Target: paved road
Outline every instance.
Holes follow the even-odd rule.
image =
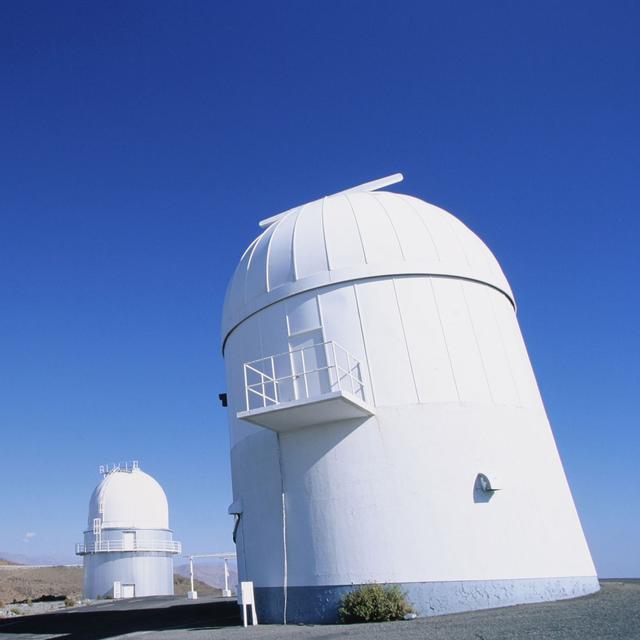
[[[42,640],[56,637],[68,640],[100,639],[197,640],[272,640],[289,638],[299,640],[588,640],[640,640],[640,581],[604,581],[602,590],[597,594],[573,600],[519,606],[398,622],[364,625],[290,626],[266,625],[245,629],[239,626],[237,605],[230,599],[208,598],[191,603],[182,599],[150,598],[118,603],[102,603],[85,609],[0,622],[0,639],[5,640]]]

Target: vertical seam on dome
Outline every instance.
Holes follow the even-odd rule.
[[[298,273],[296,255],[296,245],[297,227],[301,214],[303,210],[309,204],[305,204],[297,208],[296,220],[295,218],[292,234],[291,247],[291,257],[293,268],[294,282],[298,280]]]
[[[491,384],[487,370],[484,357],[482,351],[475,326],[465,290],[467,282],[460,281],[460,285],[461,291],[471,328],[481,364],[490,398],[493,404],[497,404],[491,387]]]
[[[286,214],[275,222],[274,228],[272,233],[268,241],[265,273],[266,289],[267,293],[271,291],[270,282],[270,266],[271,248],[273,240],[278,229],[282,223],[288,216],[290,214]]]
[[[428,277],[429,288],[430,288],[443,339],[444,345],[447,353],[447,357],[452,376],[452,378],[458,399],[458,401],[461,401],[461,397],[455,370],[447,337],[442,319],[437,296],[432,277]]]
[[[370,193],[382,209],[387,217],[392,228],[398,244],[403,261],[406,261],[406,257],[404,252],[402,246],[399,235],[390,214],[379,197],[378,198],[379,194],[374,193]]]
[[[327,238],[326,234],[325,225],[325,221],[324,208],[327,198],[326,196],[322,198],[321,209],[321,226],[322,230],[324,247],[325,251],[325,255],[327,267],[327,271],[331,271],[331,267],[329,257]]]
[[[396,278],[391,278],[398,315],[400,321],[400,325],[402,329],[402,335],[405,348],[413,381],[413,384],[416,396],[416,402],[420,403],[420,395],[417,382],[414,366],[412,359],[407,337],[405,324],[399,299],[397,289]]]
[[[397,194],[410,208],[415,214],[421,223],[424,227],[431,241],[435,251],[438,261],[442,262],[441,256],[436,243],[430,230],[425,220],[418,210],[414,207],[412,203],[405,195],[401,194]]]
[[[376,397],[368,350],[367,347],[367,338],[362,316],[361,307],[358,295],[358,287],[357,282],[353,282],[352,285],[358,318],[358,323],[362,337],[362,341],[368,376],[368,382],[371,390],[372,402],[373,406],[376,407]]]
[[[467,253],[465,249],[464,244],[459,236],[455,227],[456,226],[453,220],[453,216],[446,211],[447,215],[445,217],[446,222],[452,232],[454,237],[460,248],[467,264],[471,268],[472,266]]]
[[[247,285],[248,275],[250,271],[254,255],[257,248],[261,241],[269,230],[269,227],[258,236],[252,249],[248,260],[247,265],[244,281],[243,294],[243,303],[247,305]]]
[[[365,264],[369,264],[367,253],[363,239],[355,210],[351,201],[347,194],[343,194],[347,201],[352,212],[354,219],[356,227],[360,240],[363,253],[364,259]]]
[[[252,250],[254,246],[257,242],[258,241],[260,236],[258,236],[258,237],[251,241],[251,242],[247,248],[246,248],[241,257],[239,263],[243,263],[242,262],[247,254],[248,253]]]

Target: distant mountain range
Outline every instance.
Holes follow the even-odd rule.
[[[0,559],[16,564],[33,565],[51,565],[55,566],[66,565],[75,565],[83,563],[80,557],[73,555],[29,555],[0,551]]]

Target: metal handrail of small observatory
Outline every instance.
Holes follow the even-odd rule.
[[[334,341],[330,340],[276,354],[245,363],[244,368],[245,402],[247,411],[279,404],[283,401],[279,389],[286,381],[291,381],[294,400],[309,399],[337,391],[348,392],[364,401],[365,397],[365,384],[362,377],[360,361],[346,349]],[[312,374],[325,375],[329,391],[314,393],[309,379]],[[313,352],[317,355],[320,347],[327,365],[307,368],[308,355],[305,359],[305,353]],[[283,375],[276,375],[276,362],[277,358],[285,358],[288,363],[288,371]],[[300,354],[301,371],[297,371],[294,364],[295,354]],[[251,401],[254,397],[258,398],[260,407],[253,406]],[[251,375],[259,377],[257,382],[249,382]],[[296,385],[295,380],[302,380],[302,386]],[[340,360],[347,364],[342,367]]]
[[[127,543],[121,540],[103,540],[87,545],[80,543],[76,545],[76,554],[81,554],[107,552],[138,551],[152,551],[174,553],[181,553],[182,549],[181,543],[177,541],[159,540],[134,540],[133,543],[127,541]]]

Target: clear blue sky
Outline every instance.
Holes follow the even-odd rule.
[[[219,341],[220,312],[226,282],[262,218],[316,197],[397,171],[406,173],[401,189],[454,212],[489,244],[502,264],[518,299],[520,320],[586,533],[601,576],[640,576],[639,312],[640,6],[637,2],[241,2],[20,2],[3,3],[0,34],[0,552],[68,558],[85,525],[87,505],[100,463],[137,458],[167,489],[174,531],[190,553],[231,548],[230,489],[226,416],[216,397],[225,388]]]

